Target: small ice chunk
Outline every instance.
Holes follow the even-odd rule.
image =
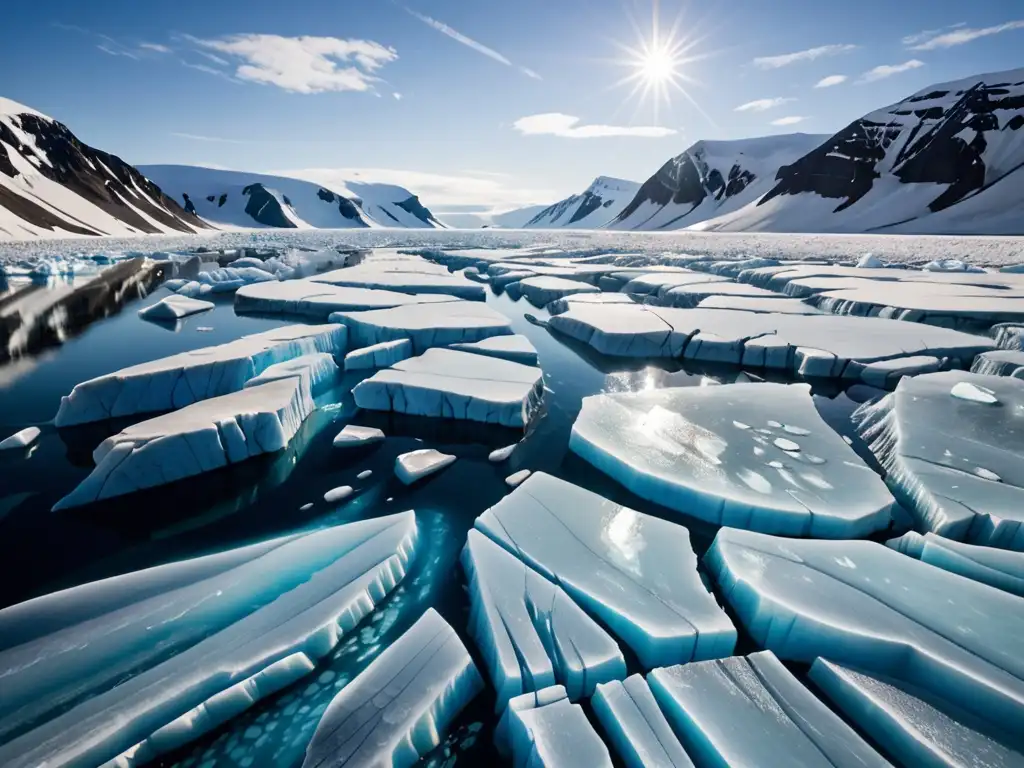
[[[307,511],[313,508],[314,504],[311,502],[304,504],[300,507],[300,511]]]
[[[362,480],[367,479],[373,475],[373,471],[368,469],[357,474],[357,479]]]
[[[628,768],[693,768],[693,764],[659,707],[645,679],[640,675],[633,675],[623,680],[599,684],[591,702],[594,712],[608,737],[608,741]]]
[[[384,342],[350,352],[345,356],[344,363],[345,370],[364,370],[386,368],[413,356],[412,343],[407,339],[399,339],[394,341]]]
[[[500,753],[511,758],[512,768],[612,768],[613,764],[608,750],[588,720],[580,705],[570,703],[562,686],[554,686],[535,693],[527,693],[511,700],[495,731],[495,743]]]
[[[531,475],[531,470],[525,469],[512,474],[505,479],[506,484],[512,488],[516,488]]]
[[[961,399],[986,404],[996,404],[1000,401],[995,396],[993,390],[975,384],[971,382],[962,381],[954,384],[950,391],[951,396]]]
[[[0,442],[0,450],[4,450],[19,449],[28,447],[37,440],[42,431],[37,426],[32,426],[23,429],[6,438]]]
[[[437,472],[453,463],[457,458],[453,455],[444,454],[434,449],[422,449],[399,455],[396,459],[395,466],[395,474],[404,484],[409,485],[421,479]]]
[[[182,296],[173,295],[138,311],[139,317],[146,320],[172,323],[177,320],[191,315],[210,310],[216,307],[214,303]]]
[[[459,351],[470,352],[495,357],[531,366],[536,366],[538,362],[537,350],[527,337],[520,335],[496,336],[479,342],[452,344],[451,348]]]
[[[508,459],[512,454],[518,445],[517,443],[492,451],[488,456],[488,460],[493,463],[499,463]]]
[[[977,475],[983,479],[996,482],[1001,482],[1001,477],[996,473],[983,467],[975,467],[973,471]]]
[[[345,426],[342,430],[333,440],[333,446],[342,448],[368,445],[380,442],[385,439],[385,434],[380,429],[349,424]]]
[[[773,442],[775,446],[786,452],[798,452],[801,450],[799,444],[791,440],[784,438],[776,438]]]
[[[345,485],[332,489],[325,493],[323,497],[324,501],[330,504],[334,504],[347,498],[354,492],[352,486]]]

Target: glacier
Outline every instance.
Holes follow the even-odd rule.
[[[1024,381],[1013,377],[991,376],[960,371],[948,371],[902,379],[895,392],[878,401],[864,404],[853,415],[859,432],[887,472],[886,480],[903,507],[910,511],[918,529],[969,543],[1024,551],[1024,433],[1018,424],[1024,416]]]
[[[273,364],[311,353],[342,354],[346,348],[346,328],[338,324],[316,325],[298,325],[281,327],[216,346],[189,351],[126,368],[77,384],[69,395],[63,397],[54,423],[58,428],[125,416],[173,410],[200,401],[239,391],[246,382]]]
[[[357,370],[369,370],[390,367],[413,356],[413,350],[411,341],[407,339],[399,339],[394,341],[380,343],[349,352],[344,359],[344,366],[346,371]]]
[[[811,663],[819,656],[873,673],[896,676],[950,701],[957,701],[977,715],[1004,729],[1014,730],[1024,718],[1024,662],[1015,647],[1024,630],[1024,599],[918,561],[875,542],[788,539],[723,527],[703,559],[734,612],[757,644],[783,659]]]
[[[538,354],[536,349],[526,336],[519,335],[510,336],[496,336],[477,342],[451,344],[450,348],[459,351],[475,353],[507,360],[529,366],[536,366],[538,362]]]
[[[587,397],[571,431],[570,450],[641,497],[712,523],[773,533],[833,538],[855,538],[889,527],[894,499],[883,482],[819,416],[806,384],[751,383],[706,387],[671,388]]]
[[[932,565],[1019,596],[1024,597],[1024,552],[1015,552],[968,544],[944,538],[930,532],[923,535],[911,531],[898,538],[887,541],[886,545],[898,551]]]
[[[4,695],[0,701],[0,763],[7,768],[34,768],[39,765],[92,766],[111,761],[120,766],[139,765],[183,745],[310,671],[404,578],[418,542],[415,514],[406,513],[291,535],[216,554],[131,573],[40,597],[0,611],[0,673],[4,680]]]
[[[735,628],[702,582],[686,528],[616,504],[592,492],[537,471],[511,493],[477,518],[474,527],[558,586],[632,649],[645,667],[730,655],[736,642]]]
[[[462,419],[513,427],[524,427],[539,406],[543,393],[543,375],[541,369],[493,357],[440,348],[432,348],[417,357],[401,361],[361,382],[352,390],[356,405],[365,409],[432,417]]]
[[[426,611],[409,630],[396,640],[361,673],[338,693],[326,709],[306,750],[303,768],[326,768],[330,766],[376,766],[392,768],[408,768],[418,762],[422,756],[439,745],[450,723],[483,688],[483,682],[471,658],[456,633],[432,607]]]
[[[591,701],[592,708],[610,743],[627,768],[694,768],[694,764],[677,738],[644,677],[636,673],[622,681],[613,681],[599,685]]]

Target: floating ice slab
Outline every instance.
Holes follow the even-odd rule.
[[[406,513],[280,538],[202,558],[174,563],[65,590],[0,611],[0,673],[4,680],[4,694],[0,699],[0,763],[7,768],[35,768],[41,765],[98,765],[121,757],[124,765],[141,764],[194,739],[305,674],[366,616],[404,577],[417,540],[415,515]]]
[[[930,533],[922,535],[912,531],[903,536],[886,542],[887,546],[929,564],[1019,596],[1024,597],[1024,552],[1014,552],[967,544],[955,541]]]
[[[517,443],[490,452],[488,456],[488,460],[493,463],[499,463],[505,461],[510,457],[519,444]]]
[[[367,409],[441,418],[463,419],[514,427],[525,427],[543,397],[543,375],[541,369],[491,357],[448,349],[432,348],[418,357],[403,361],[359,383],[353,390],[356,406]]]
[[[333,443],[334,447],[339,447],[343,448],[368,445],[380,442],[385,439],[385,434],[380,429],[368,427],[364,427],[350,424],[345,426],[339,434],[334,438]]]
[[[303,768],[324,768],[346,766],[387,766],[395,768],[408,768],[418,762],[422,756],[440,744],[450,723],[483,688],[483,682],[470,656],[453,629],[431,607],[412,627],[390,646],[332,700],[320,721],[306,751]]]
[[[654,670],[646,677],[655,698],[697,765],[774,767],[809,766],[834,766],[838,768],[888,767],[889,763],[880,756],[847,725],[812,694],[769,652]]]
[[[384,268],[379,263],[365,264],[333,271],[314,276],[311,281],[333,285],[385,290],[411,294],[442,294],[470,300],[483,301],[486,296],[486,288],[458,273],[450,273],[442,267],[420,260],[421,264],[414,264],[409,268],[417,271],[402,271]]]
[[[806,384],[751,383],[708,387],[673,388],[622,394],[603,394],[585,398],[571,434],[570,449],[643,498],[713,523],[768,532],[831,538],[855,538],[888,527],[894,499],[882,481],[819,416]]]
[[[26,448],[36,441],[42,432],[38,427],[33,426],[25,428],[1,441],[0,442],[0,450],[9,450]]]
[[[625,677],[625,661],[616,643],[564,591],[478,531],[471,529],[462,556],[462,562],[469,586],[471,609],[469,623],[470,631],[481,651],[497,694],[497,710],[502,711],[509,698],[557,684],[564,685],[571,700],[590,696],[598,683]]]
[[[781,294],[751,285],[739,283],[720,281],[671,287],[658,297],[658,303],[666,306],[688,308],[696,307],[703,300],[713,296],[735,298],[743,297],[764,300],[783,300],[787,298],[785,294]]]
[[[409,485],[421,479],[437,472],[453,463],[457,458],[453,455],[445,454],[434,449],[422,449],[399,455],[396,459],[395,466],[395,474],[405,485]]]
[[[926,564],[874,542],[784,539],[725,527],[719,531],[704,560],[737,615],[758,645],[785,659],[809,663],[819,656],[875,673],[897,676],[951,701],[957,701],[1003,729],[1012,729],[1024,721],[1024,663],[1016,648],[1024,630],[1024,600]]]
[[[386,290],[334,285],[304,279],[279,282],[258,283],[240,288],[235,295],[234,305],[236,312],[291,315],[325,321],[332,312],[384,309],[410,304],[441,303],[452,301],[452,297],[438,294],[410,294]]]
[[[934,372],[940,370],[943,365],[943,361],[935,357],[922,355],[875,362],[867,364],[860,374],[860,380],[869,385],[882,389],[892,390],[904,376],[911,376]]]
[[[326,503],[333,504],[344,500],[350,496],[354,492],[352,486],[345,485],[330,490],[324,494],[323,498]]]
[[[475,527],[565,590],[579,604],[598,619],[633,650],[646,667],[730,655],[736,640],[735,628],[700,579],[687,528],[622,507],[598,495],[537,471],[505,498],[477,518]]]
[[[562,277],[542,275],[523,279],[518,284],[519,291],[535,306],[542,307],[555,300],[570,295],[585,293],[599,293],[599,289],[595,286],[581,281],[568,279]]]
[[[628,295],[620,293],[584,293],[569,296],[551,302],[546,308],[550,315],[562,314],[567,311],[573,306],[579,304],[621,304],[632,305],[636,302]]]
[[[558,685],[533,693],[524,694],[511,700],[495,734],[496,747],[506,756],[511,753],[512,768],[612,768],[611,758],[606,747],[586,717],[580,705],[570,703],[563,688]]]
[[[623,680],[600,684],[591,700],[591,705],[612,747],[628,768],[693,768],[694,764],[686,753],[658,705],[645,679],[639,675],[633,675]]]
[[[976,358],[971,368],[971,372],[987,375],[1010,376],[1017,378],[1024,378],[1024,350],[997,350],[983,353]]]
[[[508,486],[512,488],[516,488],[532,474],[531,470],[525,469],[514,473],[506,477],[505,481]]]
[[[1024,380],[952,371],[902,379],[895,392],[879,401],[861,406],[854,415],[859,431],[886,470],[887,481],[900,503],[911,512],[919,530],[930,531],[949,538],[1009,549],[1024,550],[1024,432]]]
[[[63,397],[55,421],[56,426],[61,427],[131,415],[173,410],[196,402],[241,390],[246,382],[273,364],[304,355],[319,352],[337,354],[344,352],[346,345],[346,330],[340,324],[322,325],[292,325],[249,336],[221,345],[198,349],[126,368],[77,384],[69,395]]]
[[[344,323],[349,331],[350,346],[356,348],[399,339],[410,339],[417,355],[430,348],[448,346],[455,343],[476,342],[495,336],[508,335],[512,333],[509,319],[485,304],[470,302],[444,302],[446,303],[406,305],[385,310],[331,313],[331,321]]]
[[[339,370],[332,354],[327,353],[314,353],[271,365],[260,374],[247,381],[244,388],[250,388],[271,382],[295,377],[299,377],[305,390],[311,397],[320,394],[329,389],[337,382]]]
[[[857,725],[901,764],[907,766],[995,768],[1024,765],[1024,755],[1019,744],[1010,746],[1011,739],[1002,734],[993,735],[991,727],[949,702],[937,698],[898,680],[865,673],[818,658],[812,665],[810,675],[815,684]]]
[[[475,353],[503,359],[531,366],[537,366],[538,356],[536,349],[526,336],[519,335],[497,336],[486,339],[481,342],[453,344],[451,348],[459,351]]]
[[[393,341],[384,342],[350,352],[345,357],[344,364],[346,370],[365,370],[385,368],[407,359],[413,355],[412,342],[406,338]]]
[[[139,317],[146,320],[172,323],[177,320],[188,316],[213,309],[215,306],[212,302],[204,301],[183,296],[173,295],[138,311]]]
[[[659,273],[643,274],[631,280],[623,287],[622,292],[628,294],[635,294],[645,296],[656,296],[661,292],[666,292],[674,287],[721,282],[727,282],[727,277],[697,272],[669,272]]]
[[[799,315],[813,315],[824,314],[820,310],[799,299],[785,298],[761,298],[746,296],[734,296],[712,295],[701,300],[697,306],[703,309],[719,309],[736,310],[765,313],[773,313]]]

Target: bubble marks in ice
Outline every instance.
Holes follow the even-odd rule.
[[[422,449],[399,455],[395,462],[395,474],[403,484],[410,485],[422,479],[439,471],[455,462],[457,456],[445,454],[434,449]]]
[[[699,388],[677,388],[587,397],[572,429],[570,449],[638,495],[669,508],[717,524],[775,533],[832,538],[856,538],[887,527],[894,500],[882,481],[818,415],[807,385],[752,383]],[[859,493],[850,495],[849,487],[856,487]]]
[[[910,532],[900,537],[887,541],[886,546],[940,568],[1019,596],[1024,597],[1024,552],[1014,552],[967,544],[947,539],[932,533],[922,535],[915,532]]]

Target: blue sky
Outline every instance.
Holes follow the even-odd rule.
[[[653,0],[403,0],[274,0],[177,0],[171,3],[142,3],[135,0],[51,0],[42,7],[20,2],[5,10],[0,36],[0,93],[63,120],[85,141],[120,155],[131,163],[189,163],[258,171],[321,169],[321,174],[402,183],[437,210],[550,202],[584,187],[599,174],[643,181],[667,159],[698,139],[727,139],[795,131],[832,133],[860,115],[933,83],[988,71],[1024,67],[1024,9],[1018,1],[886,0],[739,0],[684,3],[662,0],[658,14],[663,40],[677,21],[675,40],[686,48],[676,69],[689,98],[671,89],[671,102],[631,93],[634,83],[615,85],[638,71],[629,52],[652,39]]]

